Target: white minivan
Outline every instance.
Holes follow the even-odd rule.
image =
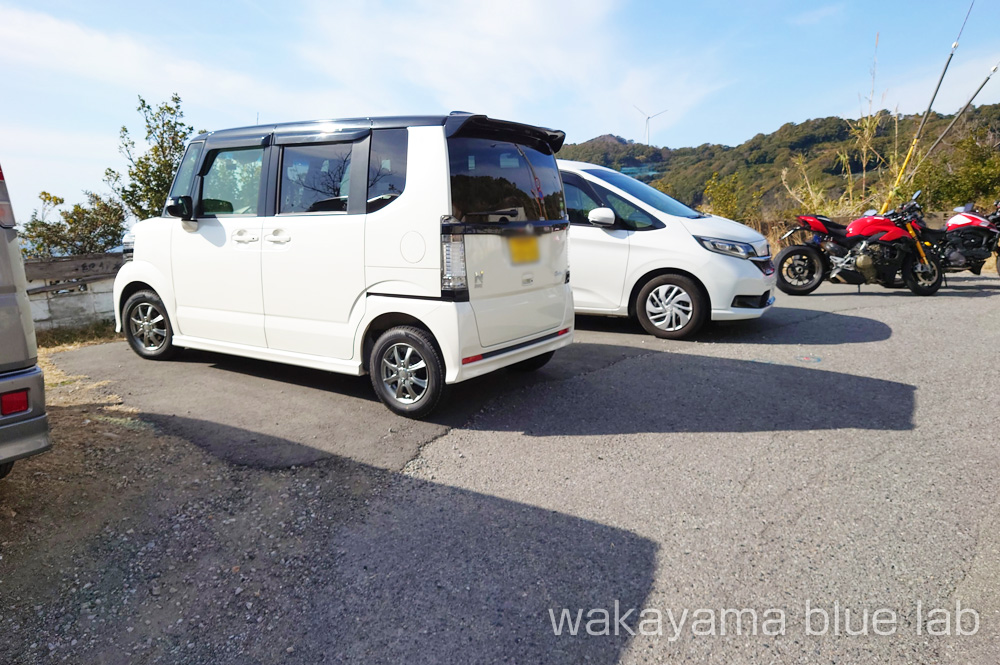
[[[740,223],[696,211],[648,185],[612,169],[588,163],[558,160],[565,190],[567,208],[571,223],[571,255],[575,309],[576,313],[634,317],[650,335],[677,340],[695,334],[707,320],[732,320],[760,318],[772,305],[776,277],[768,242],[760,233]]]
[[[424,417],[437,405],[445,386],[505,367],[530,370],[543,366],[557,349],[572,343],[574,318],[567,261],[568,227],[561,182],[554,154],[562,145],[565,133],[464,113],[443,116],[370,118],[278,124],[211,132],[193,138],[180,165],[162,216],[137,223],[126,240],[127,261],[115,279],[116,319],[135,352],[146,358],[165,359],[181,347],[226,353],[356,375],[369,373],[376,394],[391,411],[411,417]]]

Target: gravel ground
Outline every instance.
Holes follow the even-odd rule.
[[[997,455],[995,397],[1000,288],[994,278],[956,278],[934,299],[866,287],[860,294],[829,285],[810,298],[784,299],[762,321],[713,327],[695,343],[655,341],[625,322],[581,318],[576,343],[533,377],[502,373],[465,384],[432,423],[396,419],[373,400],[365,381],[196,352],[170,363],[141,362],[121,342],[61,353],[47,370],[55,452],[20,463],[0,487],[0,658],[2,663],[725,663],[1000,663],[1000,463]],[[783,635],[695,635],[691,615],[701,608],[784,611]],[[896,613],[894,635],[805,635],[805,603],[832,613],[884,608]],[[968,637],[917,635],[916,602],[926,611],[963,605],[979,612],[980,630]],[[607,608],[610,635],[554,635],[548,611]],[[643,607],[662,612],[662,636],[633,636]],[[678,623],[685,608],[690,613],[677,638],[666,613]],[[614,602],[623,613],[636,608],[615,630]]]

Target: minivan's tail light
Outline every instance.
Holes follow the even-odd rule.
[[[464,235],[456,234],[442,234],[442,277],[441,288],[443,292],[456,292],[468,290],[468,283],[466,267]]]
[[[15,221],[12,208],[9,197],[8,192],[4,179],[2,168],[0,168],[0,227],[7,228],[13,228],[15,225]]]
[[[28,411],[29,408],[28,389],[2,394],[0,397],[0,415],[5,416]]]

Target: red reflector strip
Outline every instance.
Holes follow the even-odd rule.
[[[0,415],[5,416],[26,411],[29,409],[28,394],[28,390],[13,392],[0,395]]]
[[[571,328],[567,328],[562,330],[558,331],[557,336],[561,336],[569,333]]]
[[[476,355],[462,359],[462,364],[464,365],[476,362],[482,360],[484,356],[480,355]]]

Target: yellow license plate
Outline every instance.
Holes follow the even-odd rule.
[[[535,236],[517,236],[508,238],[512,264],[521,264],[537,262],[540,259],[538,238]]]

